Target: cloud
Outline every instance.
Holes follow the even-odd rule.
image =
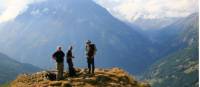
[[[0,23],[8,21],[15,19],[15,18],[26,10],[30,4],[41,2],[46,0],[0,0]]]
[[[113,15],[123,20],[133,21],[139,18],[153,19],[157,18],[172,17],[183,17],[195,12],[198,12],[198,8],[199,4],[198,5],[198,0],[95,0],[97,3],[104,7]]]

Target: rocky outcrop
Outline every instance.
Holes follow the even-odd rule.
[[[53,80],[51,79],[50,81],[49,74],[51,73],[53,75],[52,73],[55,73],[52,71],[45,71],[39,72],[32,74],[24,74],[20,75],[11,83],[11,87],[150,87],[147,83],[135,81],[137,80],[132,76],[127,73],[121,69],[119,68],[111,68],[109,69],[97,69],[95,70],[95,74],[87,74],[87,70],[85,69],[76,69],[77,73],[77,76],[73,77],[69,77],[67,72],[64,73],[64,79],[59,81]]]

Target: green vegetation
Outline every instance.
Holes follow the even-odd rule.
[[[146,77],[152,85],[154,87],[198,87],[198,52],[198,48],[192,48],[188,47],[190,48],[185,48],[185,49],[168,56],[165,58],[164,58],[153,65],[153,66],[150,70],[149,69],[150,73],[148,73]]]
[[[28,73],[35,72],[39,70],[42,70],[38,68],[33,66],[33,65],[22,63],[16,61],[7,56],[7,55],[0,53],[0,61],[1,59],[0,64],[0,73],[1,71],[0,76],[0,85],[6,83],[4,82],[8,82],[16,78],[17,75],[21,73]],[[7,84],[3,85],[4,86]]]
[[[6,83],[5,83],[1,85],[0,86],[1,87],[10,87],[10,83],[8,82]]]

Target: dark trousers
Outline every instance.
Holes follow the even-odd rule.
[[[95,69],[94,58],[90,57],[88,57],[87,60],[88,65],[89,73],[91,73],[91,69],[93,74]]]
[[[67,60],[69,72],[69,76],[75,76],[76,74],[75,69],[74,69],[72,60]]]

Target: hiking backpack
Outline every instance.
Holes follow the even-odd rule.
[[[95,44],[91,44],[89,45],[88,56],[94,56],[96,51],[96,47]]]

